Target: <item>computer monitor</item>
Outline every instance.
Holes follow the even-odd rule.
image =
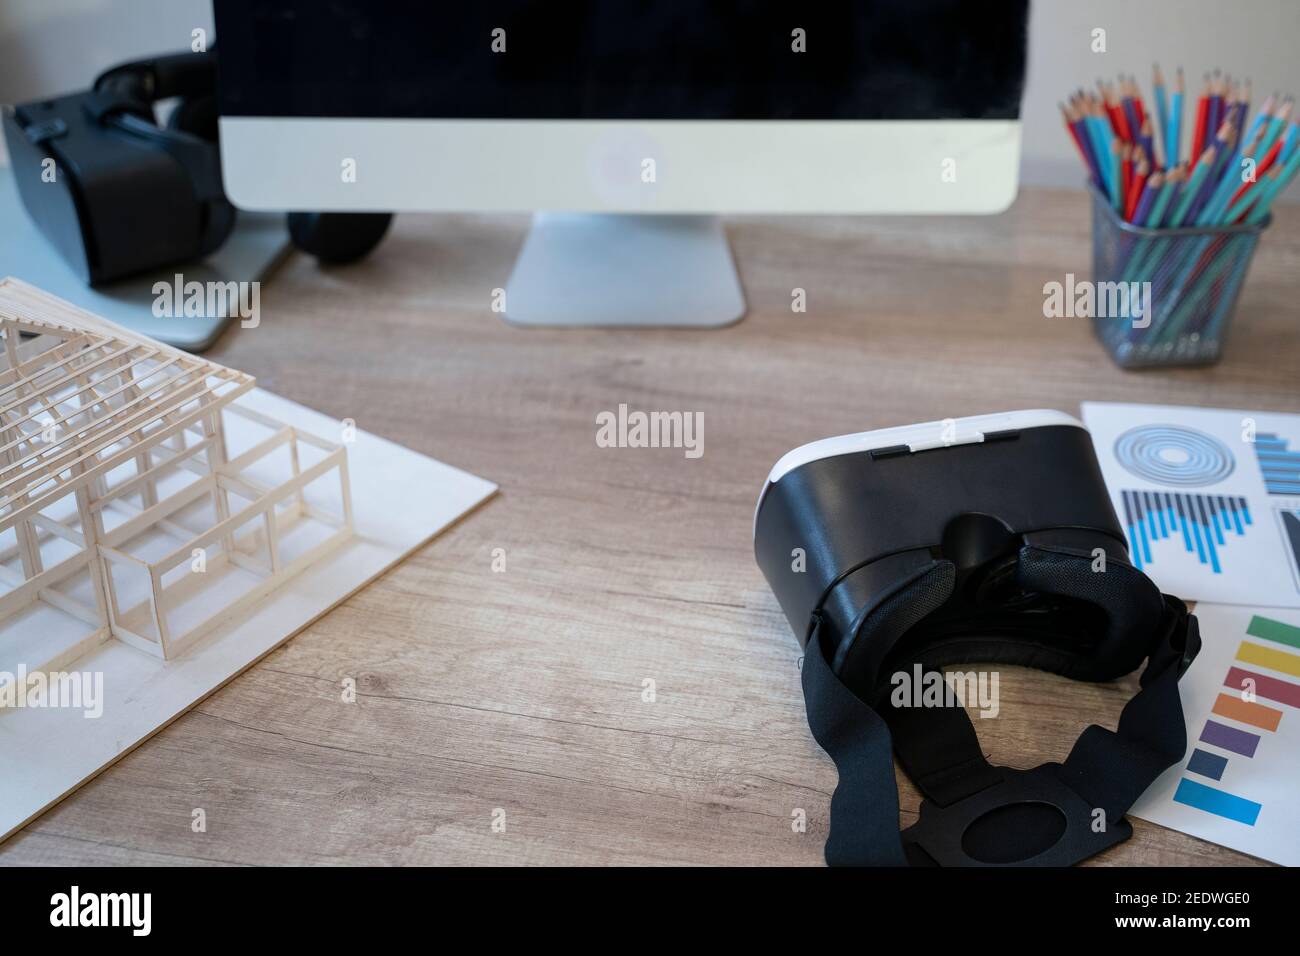
[[[717,213],[994,213],[1008,206],[1018,190],[1019,108],[1025,61],[1028,0],[830,0],[805,7],[775,0],[712,2],[701,0],[502,0],[473,3],[432,3],[409,0],[215,0],[222,161],[227,195],[240,208],[348,211],[528,211],[538,213],[503,292],[505,317],[524,324],[717,326],[738,320],[746,311],[740,284]]]

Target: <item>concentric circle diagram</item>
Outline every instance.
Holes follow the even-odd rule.
[[[1190,428],[1167,425],[1149,425],[1134,428],[1124,433],[1116,440],[1115,453],[1118,462],[1131,473],[1146,480],[1172,486],[1187,487],[1207,486],[1226,479],[1235,469],[1235,459],[1227,447],[1216,438]]]

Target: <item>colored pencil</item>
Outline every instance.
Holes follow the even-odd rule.
[[[1178,189],[1179,183],[1185,174],[1185,169],[1181,165],[1174,168],[1165,179],[1159,195],[1155,200],[1142,223],[1147,228],[1157,228],[1162,225],[1165,212]]]
[[[1153,160],[1158,162],[1158,166],[1170,167],[1174,161],[1169,148],[1170,119],[1168,98],[1163,76],[1157,63],[1153,67],[1153,90],[1156,108],[1155,144],[1158,148],[1153,153]]]
[[[1293,106],[1293,101],[1288,97],[1269,120],[1266,129],[1262,150],[1268,150],[1281,135],[1288,119]]]
[[[1128,86],[1129,96],[1132,101],[1137,120],[1136,127],[1140,128],[1148,115],[1143,97],[1135,75],[1130,75],[1128,79]]]
[[[1259,111],[1252,122],[1250,130],[1247,138],[1253,139],[1264,127],[1269,120],[1274,110],[1276,103],[1276,94],[1270,94],[1262,103]]]
[[[1127,79],[1120,78],[1120,105],[1124,115],[1127,128],[1130,132],[1130,139],[1136,138],[1142,125],[1143,119],[1139,105],[1133,94],[1133,90]]]
[[[1085,110],[1084,125],[1089,134],[1094,158],[1100,170],[1105,194],[1111,198],[1118,186],[1116,181],[1112,178],[1111,155],[1111,144],[1114,138],[1107,120],[1104,117],[1101,105],[1095,97],[1085,96],[1083,101]]]
[[[1200,156],[1203,150],[1206,126],[1208,117],[1209,94],[1209,79],[1207,74],[1201,95],[1198,100],[1195,123],[1189,159]]]
[[[1229,120],[1218,130],[1213,147],[1215,153],[1213,161],[1207,174],[1185,216],[1185,223],[1190,226],[1196,222],[1201,212],[1216,191],[1220,177],[1226,164],[1231,159],[1230,144],[1233,137],[1233,131]]]
[[[1223,119],[1223,81],[1219,75],[1217,68],[1211,78],[1207,108],[1205,137],[1213,136],[1220,127]]]
[[[1063,104],[1059,104],[1066,125],[1086,166],[1089,170],[1091,180],[1099,187],[1104,188],[1104,179],[1094,156],[1090,138],[1083,126],[1083,121],[1074,107]]]
[[[1134,165],[1132,144],[1126,142],[1121,145],[1121,181],[1119,210],[1123,211],[1126,207],[1127,199],[1133,179]]]
[[[1171,100],[1171,109],[1166,159],[1166,166],[1170,168],[1178,165],[1181,161],[1181,146],[1180,139],[1184,92],[1184,80],[1183,71],[1180,65],[1176,72]]]
[[[1124,218],[1131,222],[1135,220],[1135,214],[1148,180],[1150,169],[1146,156],[1141,154],[1141,147],[1137,148],[1140,155],[1135,165],[1130,184],[1126,197]]]
[[[1132,138],[1127,119],[1117,96],[1112,88],[1099,81],[1102,96],[1113,131],[1123,142],[1130,142]]]
[[[1248,80],[1242,83],[1239,89],[1238,96],[1237,109],[1233,118],[1234,124],[1241,135],[1235,145],[1239,146],[1247,137],[1246,121],[1251,99],[1251,86]]]
[[[1146,116],[1141,124],[1138,141],[1149,160],[1154,164],[1155,160],[1155,146],[1152,119],[1150,116]]]
[[[1118,139],[1112,139],[1111,146],[1110,168],[1111,168],[1110,178],[1112,190],[1111,201],[1113,208],[1119,213],[1122,209],[1123,195],[1122,162],[1121,150],[1125,145]]]
[[[1141,195],[1129,217],[1130,221],[1143,225],[1149,216],[1158,195],[1163,192],[1164,180],[1164,173],[1160,171],[1154,171],[1146,180]]]
[[[1215,147],[1210,146],[1202,155],[1196,164],[1190,175],[1177,207],[1171,216],[1170,225],[1175,228],[1183,225],[1187,212],[1195,201],[1215,159]]]
[[[1282,163],[1288,161],[1300,140],[1300,125],[1296,121],[1292,121],[1287,130],[1282,151],[1279,159]]]

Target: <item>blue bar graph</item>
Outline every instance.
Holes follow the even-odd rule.
[[[1126,529],[1135,566],[1140,570],[1153,562],[1153,544],[1181,537],[1185,551],[1196,554],[1199,562],[1210,567],[1214,574],[1222,573],[1221,551],[1225,549],[1231,537],[1242,537],[1253,523],[1249,506],[1245,497],[1179,492],[1123,490],[1121,494]]]
[[[1255,452],[1268,492],[1275,495],[1300,495],[1300,450],[1290,449],[1288,441],[1273,433],[1256,433],[1254,445]]]

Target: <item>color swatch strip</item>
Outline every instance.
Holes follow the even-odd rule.
[[[1247,724],[1272,732],[1277,731],[1283,711],[1255,702],[1244,700],[1240,697],[1227,694],[1219,694],[1211,713],[1239,722]]]
[[[1187,778],[1182,778],[1173,797],[1174,801],[1215,815],[1251,826],[1255,825],[1262,807],[1259,803],[1205,785]]]
[[[1242,642],[1236,656],[1237,661],[1266,668],[1300,678],[1300,656],[1293,653],[1248,642]]]
[[[1234,666],[1230,668],[1224,683],[1224,687],[1241,692],[1251,691],[1256,697],[1293,707],[1300,708],[1300,686],[1285,680],[1245,670]]]
[[[1193,750],[1192,756],[1189,760],[1187,768],[1190,772],[1216,780],[1220,780],[1227,763],[1227,758],[1198,748]]]
[[[1253,757],[1260,740],[1260,735],[1222,724],[1213,720],[1207,720],[1199,739],[1203,742],[1247,757]]]
[[[1300,650],[1300,628],[1260,616],[1254,615],[1247,628],[1247,635],[1278,643],[1284,644]]]

